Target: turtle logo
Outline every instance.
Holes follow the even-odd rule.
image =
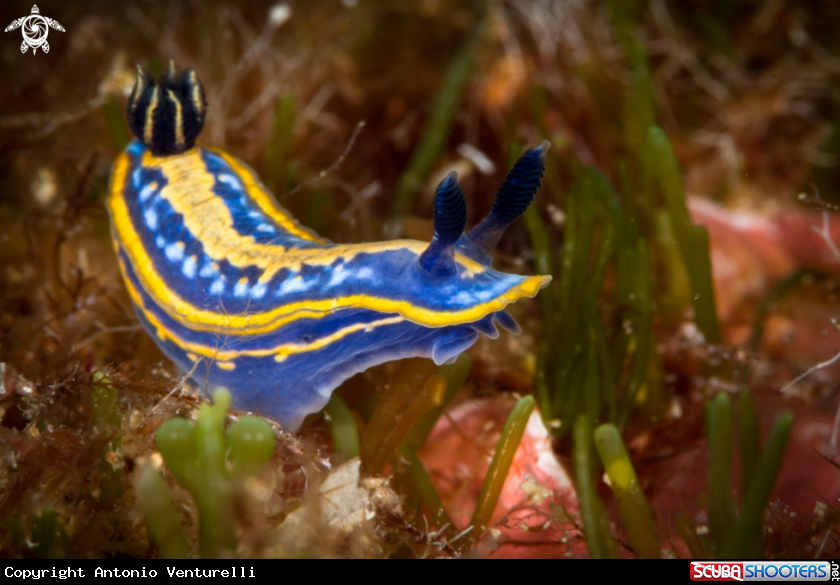
[[[48,26],[64,33],[65,30],[57,21],[40,15],[37,5],[33,5],[30,15],[15,20],[5,29],[5,33],[22,27],[23,41],[21,45],[21,52],[26,53],[28,47],[33,48],[34,55],[39,47],[45,53],[49,53],[49,45],[47,41],[48,31]]]

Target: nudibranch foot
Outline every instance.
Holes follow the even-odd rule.
[[[434,236],[430,244],[409,240],[333,245],[301,225],[277,203],[248,166],[223,151],[194,144],[206,117],[205,93],[194,70],[177,75],[172,62],[159,81],[140,69],[126,111],[135,138],[115,162],[107,201],[114,244],[127,289],[143,326],[167,355],[201,387],[227,386],[237,408],[273,418],[290,430],[296,430],[307,415],[321,410],[336,387],[352,375],[388,361],[419,356],[444,364],[472,346],[481,334],[496,339],[499,327],[518,334],[519,326],[505,308],[523,297],[534,297],[552,277],[508,274],[492,269],[490,256],[503,230],[522,214],[533,199],[544,171],[547,142],[523,154],[510,172],[488,217],[466,234],[466,205],[454,171],[439,184],[435,197]]]

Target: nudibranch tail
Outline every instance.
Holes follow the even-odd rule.
[[[457,172],[452,170],[442,182],[437,186],[434,205],[434,237],[428,248],[424,251],[419,260],[424,269],[438,276],[453,276],[457,270],[454,256],[456,243],[463,233],[467,218],[466,203],[462,192],[457,180]]]
[[[128,103],[127,113],[129,126],[133,132],[154,155],[178,154],[192,148],[203,127],[206,110],[206,101],[204,91],[195,71],[187,68],[178,79],[173,60],[159,81],[138,65],[136,82]]]
[[[489,267],[491,259],[490,255],[497,245],[505,229],[516,219],[524,213],[532,202],[540,185],[546,162],[545,155],[551,143],[546,139],[538,146],[527,150],[516,162],[497,193],[492,209],[488,216],[467,233],[467,238],[479,248],[471,254],[474,259]]]

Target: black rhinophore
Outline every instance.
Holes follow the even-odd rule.
[[[455,244],[463,233],[467,218],[466,203],[457,179],[456,171],[451,171],[438,186],[436,190],[434,205],[434,237],[430,245],[420,257],[420,263],[427,271],[443,276],[450,276],[456,272],[454,257]]]
[[[206,101],[203,88],[194,69],[186,69],[178,78],[173,60],[159,80],[138,66],[136,82],[128,103],[127,114],[129,125],[134,134],[154,155],[164,155],[181,153],[193,146],[204,125],[206,110]]]
[[[510,223],[526,211],[527,207],[531,204],[540,185],[545,166],[545,154],[550,144],[547,140],[540,145],[528,150],[518,159],[508,174],[505,181],[499,189],[493,205],[491,213],[495,215],[502,221]]]
[[[461,236],[466,225],[467,215],[466,203],[461,189],[458,182],[458,176],[456,171],[451,171],[438,186],[436,190],[434,205],[434,226],[435,236],[443,246],[453,245]]]
[[[533,200],[540,185],[546,162],[545,156],[550,144],[546,139],[538,146],[527,150],[516,162],[497,193],[491,212],[482,221],[469,231],[467,237],[474,242],[483,253],[489,255],[495,248],[505,229],[516,219],[525,212]]]

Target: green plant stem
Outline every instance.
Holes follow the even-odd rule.
[[[201,404],[195,425],[180,417],[169,419],[162,424],[155,435],[155,443],[172,474],[193,496],[198,512],[199,551],[202,558],[232,558],[238,551],[234,513],[233,496],[237,482],[258,471],[273,457],[275,445],[274,429],[265,420],[252,416],[244,416],[233,422],[225,432],[228,409],[231,403],[231,395],[225,388],[217,388],[213,394],[214,405]],[[153,516],[167,512],[169,519],[176,517],[162,494],[165,487],[148,472],[142,472],[139,482],[140,499],[146,498],[147,518],[153,537],[160,538],[171,554],[181,554],[183,547],[178,543],[172,526]],[[228,452],[231,460],[230,471],[227,464]]]
[[[618,502],[630,544],[641,558],[660,558],[659,540],[650,509],[624,445],[617,427],[611,424],[604,424],[596,428],[594,434],[595,445],[610,481],[611,486]]]
[[[359,435],[357,426],[351,412],[345,402],[334,392],[324,410],[328,417],[328,424],[332,434],[335,451],[343,460],[349,460],[359,455]]]
[[[618,557],[617,550],[606,513],[597,492],[594,476],[597,472],[598,465],[594,460],[594,453],[591,423],[585,414],[581,414],[576,419],[573,430],[573,450],[575,475],[581,518],[583,523],[585,536],[591,557],[597,559]]]
[[[55,509],[51,508],[42,510],[33,535],[37,542],[34,547],[36,550],[39,559],[65,559],[72,558],[72,552],[70,542],[68,536],[64,527],[57,518]]]
[[[194,439],[202,486],[192,492],[199,512],[199,542],[202,559],[233,557],[237,547],[236,535],[233,527],[232,490],[226,471],[224,426],[231,400],[230,392],[218,388],[213,395],[214,405],[202,404],[196,421]]]
[[[752,395],[748,389],[742,389],[738,394],[737,425],[739,456],[741,471],[741,495],[742,501],[748,492],[755,474],[755,470],[761,456],[759,430],[755,407]],[[759,558],[762,554],[762,542],[760,534],[755,534],[751,540],[750,546],[745,557],[752,558]]]
[[[121,429],[121,413],[117,391],[103,372],[94,372],[92,379],[95,385],[92,385],[93,410],[95,426],[101,431],[106,427],[112,427],[114,433],[119,433]],[[121,439],[118,435],[108,445],[98,465],[102,475],[100,482],[100,502],[109,502],[119,499],[123,494],[124,473],[121,466],[114,466],[108,459],[108,452],[117,453],[121,450]]]
[[[494,511],[504,484],[531,414],[535,406],[535,399],[531,396],[525,396],[517,403],[506,421],[482,486],[471,522],[473,529],[469,535],[470,539],[474,540],[486,529]]]
[[[541,217],[536,205],[530,205],[523,215],[523,219],[530,238],[534,256],[534,264],[537,274],[553,275],[553,262],[548,231]],[[552,294],[540,295],[543,314],[543,322],[548,327],[553,325],[555,317]],[[549,300],[544,302],[543,297]]]
[[[446,385],[444,378],[434,373],[434,362],[421,358],[411,358],[403,361],[389,388],[381,398],[372,416],[360,446],[361,466],[365,473],[380,473],[400,444],[407,436],[418,417],[427,411],[442,404],[445,395]]]
[[[710,248],[708,232],[704,226],[694,225],[688,230],[689,240],[688,266],[693,288],[693,304],[696,323],[708,343],[717,344],[721,343],[721,335],[717,317],[710,256]]]
[[[648,129],[648,141],[651,152],[651,161],[655,167],[655,174],[664,198],[674,236],[683,259],[687,262],[689,255],[689,230],[692,226],[690,215],[687,208],[681,176],[670,142],[661,128],[654,126]]]
[[[732,413],[730,397],[726,394],[719,392],[707,405],[707,431],[709,455],[708,474],[708,486],[710,494],[709,511],[709,519],[712,537],[718,556],[731,532],[735,517],[735,509],[732,494],[731,469],[732,445]]]
[[[443,400],[439,406],[432,408],[418,417],[406,439],[406,443],[414,450],[421,449],[426,442],[435,425],[451,400],[462,389],[468,378],[470,373],[472,362],[467,354],[460,354],[454,363],[442,365],[437,372],[446,381],[446,388]]]
[[[566,223],[564,229],[564,241],[562,251],[560,280],[558,285],[560,302],[559,306],[560,314],[563,315],[564,321],[568,320],[569,308],[571,302],[573,279],[573,274],[572,270],[577,252],[577,248],[582,240],[578,237],[579,223],[578,218],[581,201],[580,186],[575,184],[569,191],[566,198]]]
[[[743,389],[738,394],[738,433],[739,455],[741,467],[741,490],[742,494],[748,493],[760,455],[760,444],[758,423],[753,398],[749,390]]]
[[[695,525],[683,514],[677,514],[675,518],[675,525],[680,536],[688,547],[693,559],[697,560],[702,559],[711,559],[712,555],[706,544],[697,534]]]
[[[535,369],[535,376],[534,383],[536,396],[540,405],[540,413],[546,426],[550,425],[554,418],[554,409],[551,390],[547,373],[549,365],[549,358],[551,351],[551,345],[547,338],[553,332],[545,332],[543,337],[538,344]]]
[[[628,282],[620,283],[619,302],[632,309],[627,319],[631,324],[632,331],[627,340],[627,347],[633,346],[633,367],[622,396],[618,420],[620,428],[624,428],[633,411],[639,391],[648,378],[650,363],[650,352],[655,342],[652,330],[652,278],[647,241],[643,238],[637,238],[635,250],[625,255],[619,268],[619,280]],[[618,371],[622,371],[620,365]]]
[[[257,472],[270,461],[273,455],[276,441],[271,425],[263,419],[255,416],[244,416],[230,424],[225,434],[225,439],[231,463],[230,476],[234,479],[242,479]]]
[[[586,355],[586,381],[584,387],[584,399],[585,411],[589,419],[593,424],[599,421],[601,409],[601,378],[598,366],[598,346],[597,335],[594,325],[589,325],[588,329]],[[589,319],[590,321],[599,319],[597,312],[593,307]],[[592,303],[587,302],[587,306],[592,306]]]
[[[220,388],[213,393],[214,405],[202,404],[194,427],[184,418],[173,418],[162,424],[156,436],[156,444],[176,479],[189,490],[195,501],[199,517],[199,544],[200,554],[203,559],[230,557],[234,555],[237,547],[232,505],[233,490],[226,468],[226,446],[224,426],[231,397],[227,390]]]
[[[179,521],[179,515],[171,499],[165,482],[153,465],[148,464],[142,469],[135,480],[135,491],[137,495],[147,522],[150,536],[156,543],[161,557],[165,559],[185,559],[190,558],[190,552],[183,529]]]
[[[728,534],[724,545],[719,549],[718,558],[745,558],[756,539],[761,539],[762,516],[777,478],[789,438],[794,416],[790,413],[785,413],[777,421],[772,430],[764,452],[759,461],[745,498],[740,517],[733,530]]]
[[[439,495],[425,467],[412,448],[404,443],[401,446],[401,453],[409,465],[409,472],[413,480],[414,486],[419,494],[421,499],[431,513],[436,515],[435,519],[439,526],[447,524],[453,526],[450,519],[443,506]]]

